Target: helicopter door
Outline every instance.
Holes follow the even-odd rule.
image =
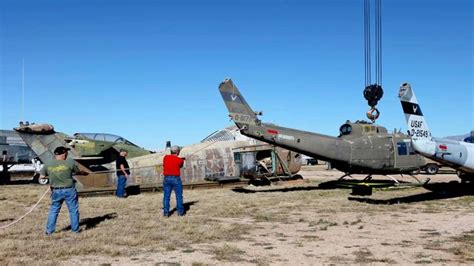
[[[352,144],[351,157],[351,163],[355,165],[363,166],[378,169],[383,169],[392,167],[392,161],[393,161],[391,149],[391,139],[386,138],[366,136],[353,141],[355,142]]]
[[[401,169],[416,167],[418,162],[415,157],[416,157],[413,147],[412,147],[410,139],[404,138],[393,138],[395,150],[394,149],[395,161],[395,167],[398,168],[403,168]]]

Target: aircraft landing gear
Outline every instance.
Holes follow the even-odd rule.
[[[418,178],[411,174],[407,174],[414,179],[419,183],[421,184],[422,183]],[[428,177],[426,182],[425,180],[425,183],[429,182],[431,179],[429,178]]]
[[[353,177],[349,174],[351,173],[345,173],[344,175],[340,177],[337,181],[340,181],[344,180],[345,177],[349,177],[351,178]]]
[[[366,176],[363,180],[364,181],[368,181],[372,180],[372,175],[370,174]]]

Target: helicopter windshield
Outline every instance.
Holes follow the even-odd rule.
[[[341,126],[340,129],[340,135],[349,135],[352,131],[352,126],[348,124],[345,124]]]

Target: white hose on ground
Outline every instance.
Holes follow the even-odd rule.
[[[39,204],[48,192],[50,189],[49,187],[43,194],[38,201],[37,201],[35,205],[31,207],[31,209],[23,215],[14,221],[8,224],[1,226],[0,225],[0,229],[5,229],[15,224],[21,220],[33,211]]]

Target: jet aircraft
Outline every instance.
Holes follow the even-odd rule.
[[[425,164],[424,159],[415,153],[411,146],[410,136],[397,132],[390,135],[384,127],[363,121],[352,122],[348,121],[340,127],[340,135],[336,137],[284,127],[262,122],[248,104],[231,79],[226,79],[219,86],[219,90],[231,117],[243,135],[318,159],[330,162],[332,167],[345,173],[343,177],[352,174],[366,174],[369,180],[373,174],[380,174],[384,175],[410,173],[419,169]]]
[[[14,129],[21,137],[27,145],[28,145],[35,151],[42,162],[52,159],[54,155],[46,149],[38,149],[48,143],[47,148],[58,146],[62,144],[74,149],[74,155],[76,160],[80,160],[84,166],[88,167],[94,165],[99,165],[115,161],[119,153],[120,149],[126,149],[129,153],[129,158],[136,157],[152,153],[151,151],[141,148],[122,137],[113,134],[97,133],[75,133],[72,137],[60,132],[55,132],[54,127],[48,124],[30,124],[26,125],[21,125]]]
[[[413,147],[416,151],[430,159],[447,165],[458,170],[457,173],[463,182],[474,180],[474,144],[469,142],[452,140],[443,138],[436,138],[432,137],[431,132],[424,117],[417,99],[409,83],[403,83],[400,88],[399,92],[399,96],[402,108],[404,112],[408,127],[408,132],[412,140]]]
[[[227,128],[215,132],[199,143],[183,147],[180,154],[186,158],[182,171],[182,179],[184,184],[195,184],[210,181],[224,182],[238,180],[242,177],[250,179],[266,180],[266,184],[271,177],[279,178],[283,176],[298,177],[297,173],[301,167],[301,158],[300,154],[259,142],[241,135],[235,128]],[[53,126],[46,124],[40,124],[33,126],[21,126],[15,129],[28,146],[45,162],[53,158],[53,149],[58,146],[65,146],[71,148],[70,158],[74,159],[81,171],[89,172],[88,176],[76,176],[78,190],[85,188],[113,186],[116,181],[114,161],[106,160],[101,156],[95,157],[89,152],[84,152],[80,145],[90,145],[93,149],[93,144],[102,144],[102,141],[94,143],[99,138],[112,135],[96,134],[79,134],[72,140],[59,133],[55,133]],[[128,158],[132,177],[127,181],[127,185],[135,185],[156,186],[162,183],[162,157],[170,151],[165,149],[154,153]],[[101,151],[115,150],[114,146],[109,144],[99,149]],[[96,149],[96,155],[104,155],[104,151],[98,154]]]

